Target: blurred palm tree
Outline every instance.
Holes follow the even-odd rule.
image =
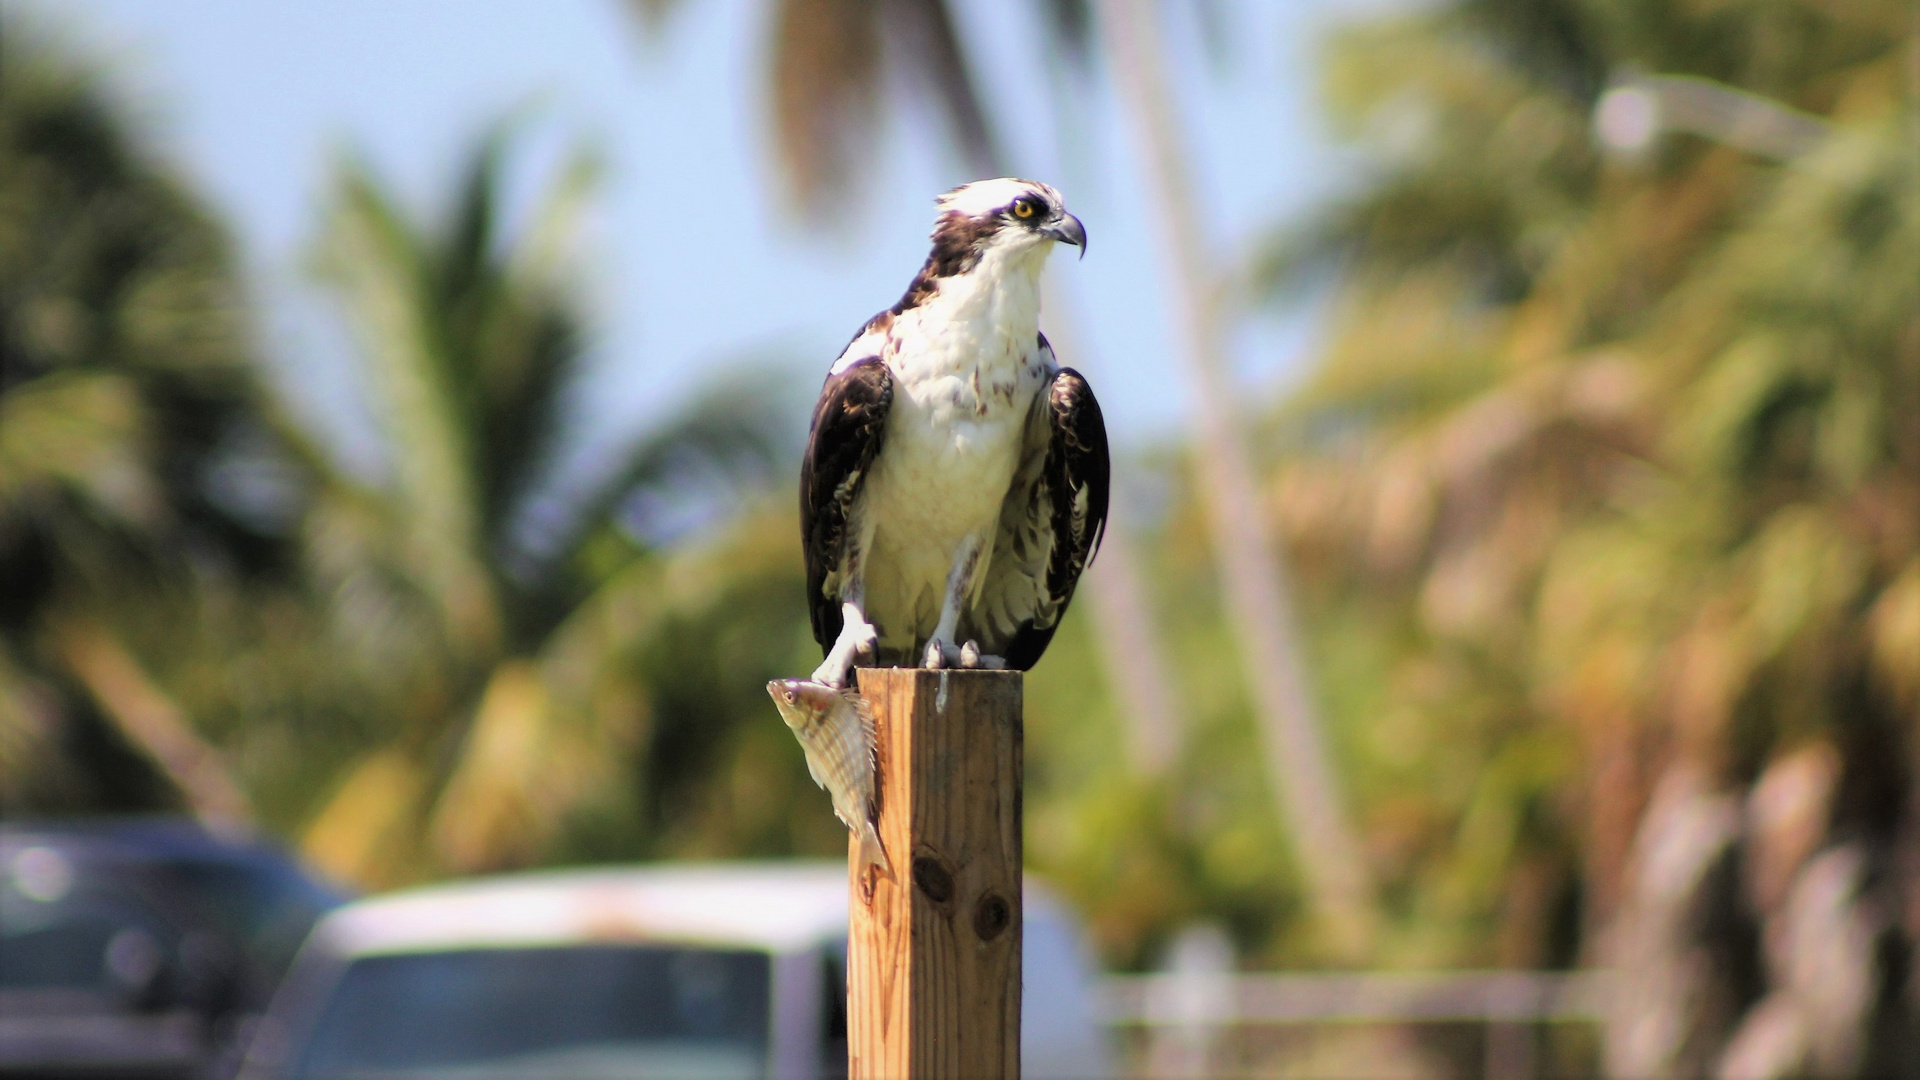
[[[360,162],[340,165],[314,262],[349,317],[389,469],[374,479],[353,473],[278,407],[289,387],[261,380],[232,259],[220,230],[127,132],[93,76],[8,17],[0,75],[0,551],[0,807],[9,812],[186,807],[222,824],[249,819],[296,834],[327,869],[365,886],[560,859],[835,851],[845,840],[831,816],[790,812],[819,798],[778,725],[764,723],[766,679],[802,667],[810,646],[789,499],[769,492],[797,458],[796,391],[777,375],[741,369],[662,423],[575,472],[560,470],[585,349],[572,247],[596,171],[584,155],[567,164],[515,231],[503,227],[500,185],[513,139],[503,126],[475,147],[445,221],[417,222]]]
[[[0,811],[23,812],[190,807],[211,820],[233,824],[250,818],[249,801],[166,686],[168,670],[200,643],[235,640],[253,632],[252,605],[285,592],[298,561],[283,512],[289,492],[274,469],[272,411],[253,373],[248,321],[229,243],[208,213],[128,131],[98,78],[38,28],[9,11],[0,20]]]
[[[1377,919],[1372,873],[1349,818],[1345,788],[1332,760],[1297,623],[1286,560],[1265,513],[1233,381],[1225,365],[1226,288],[1200,216],[1194,171],[1170,82],[1155,5],[1142,0],[1120,0],[1102,11],[1108,54],[1138,140],[1157,214],[1163,270],[1180,328],[1180,358],[1196,404],[1192,421],[1196,485],[1219,567],[1220,588],[1245,680],[1250,685],[1269,785],[1294,850],[1294,861],[1330,954],[1350,964],[1369,953]]]
[[[635,537],[648,497],[679,512],[720,510],[766,482],[791,452],[767,385],[730,384],[598,467],[563,513],[528,524],[535,500],[548,493],[569,426],[565,395],[580,375],[584,333],[570,251],[597,171],[592,159],[577,155],[549,186],[518,235],[503,232],[500,186],[511,129],[491,131],[471,154],[449,217],[437,226],[411,221],[364,164],[348,160],[338,170],[314,262],[353,325],[390,468],[381,483],[364,483],[312,455],[321,481],[308,527],[315,564],[332,597],[339,637],[383,704],[387,731],[343,770],[334,792],[305,830],[308,852],[333,871],[362,882],[389,882],[437,872],[494,869],[549,858],[567,821],[625,792],[623,765],[640,755],[651,700],[630,653],[671,607],[656,598],[617,631],[607,625],[608,593],[634,588],[619,570],[646,549]]]
[[[1586,959],[1616,966],[1630,983],[1608,1028],[1607,1066],[1614,1075],[1890,1075],[1914,1070],[1915,852],[1920,851],[1920,529],[1920,177],[1914,168],[1911,10],[1903,4],[1734,3],[1626,8],[1577,0],[1521,5],[1474,0],[1372,20],[1342,33],[1330,53],[1328,94],[1344,130],[1379,150],[1375,182],[1278,244],[1265,271],[1276,289],[1326,269],[1338,275],[1341,317],[1322,372],[1274,423],[1276,514],[1307,556],[1319,610],[1346,610],[1389,674],[1354,722],[1374,729],[1360,788],[1415,958],[1534,964]],[[1819,132],[1783,163],[1690,134],[1646,141],[1638,156],[1608,156],[1599,102],[1617,73],[1687,86],[1722,84],[1811,118],[1795,130]]]

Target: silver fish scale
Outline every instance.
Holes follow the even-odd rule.
[[[810,722],[795,732],[802,745],[810,777],[830,795],[837,818],[856,830],[868,821],[873,803],[875,742],[872,715],[865,702],[853,694],[842,693],[833,707],[811,716]]]

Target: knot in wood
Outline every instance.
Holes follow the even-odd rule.
[[[974,929],[981,942],[992,941],[1011,925],[1011,905],[1006,898],[996,893],[990,892],[982,896],[976,906],[974,917]]]
[[[953,878],[947,869],[934,857],[923,855],[913,859],[911,874],[915,885],[936,905],[945,905],[951,901],[955,890]]]

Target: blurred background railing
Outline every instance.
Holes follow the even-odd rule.
[[[1527,1080],[1559,1071],[1542,1065],[1540,1046],[1548,1027],[1584,1027],[1584,1047],[1590,1054],[1616,982],[1604,973],[1507,971],[1302,973],[1298,974],[1182,971],[1130,976],[1109,976],[1100,985],[1101,1017],[1131,1050],[1136,1075],[1172,1078],[1283,1074],[1336,1076],[1338,1071],[1316,1072],[1308,1048],[1320,1030],[1366,1028],[1402,1035],[1415,1026],[1442,1025],[1464,1029],[1478,1039],[1484,1080]],[[1588,1055],[1571,1062],[1575,1074],[1588,1075],[1596,1062]],[[1288,1068],[1289,1059],[1308,1059]]]

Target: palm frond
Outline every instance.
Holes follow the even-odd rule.
[[[769,87],[775,156],[795,206],[813,218],[832,219],[853,203],[844,196],[858,189],[883,114],[884,82],[890,75],[900,77],[944,115],[948,132],[968,169],[985,176],[1002,172],[1004,160],[993,137],[950,10],[945,0],[896,0],[887,4],[860,0],[779,0],[774,13]]]
[[[0,518],[33,515],[36,504],[70,493],[100,518],[140,532],[158,525],[165,515],[165,494],[148,468],[149,426],[135,383],[125,377],[106,374],[63,373],[45,376],[12,389],[0,401]]]
[[[883,63],[883,35],[880,5],[862,0],[778,0],[771,36],[773,57],[769,83],[775,157],[796,206],[812,215],[823,215],[857,178],[854,168],[863,146],[870,145],[876,128]]]
[[[432,272],[425,244],[363,165],[343,162],[336,176],[336,191],[319,250],[319,265],[346,305],[374,375],[384,433],[390,445],[397,491],[409,509],[405,542],[411,571],[435,599],[453,636],[483,653],[495,648],[503,629],[494,587],[485,570],[485,543],[473,457],[476,432],[463,426],[447,342],[434,316]]]
[[[1677,8],[1473,2],[1386,19],[1337,40],[1333,82],[1351,134],[1380,142],[1379,178],[1303,231],[1294,265],[1335,254],[1340,306],[1325,364],[1283,414],[1294,440],[1275,486],[1279,511],[1316,572],[1308,580],[1339,619],[1371,604],[1386,688],[1360,729],[1442,735],[1413,768],[1393,769],[1383,747],[1362,766],[1361,790],[1393,788],[1394,814],[1428,814],[1425,840],[1405,843],[1397,879],[1432,900],[1418,912],[1463,943],[1515,904],[1524,867],[1548,865],[1588,908],[1585,936],[1533,948],[1586,948],[1635,980],[1609,1035],[1609,1068],[1622,1075],[1708,1071],[1818,988],[1804,986],[1753,943],[1799,933],[1793,890],[1815,888],[1840,855],[1891,874],[1880,853],[1849,847],[1851,835],[1911,838],[1912,761],[1895,750],[1915,706],[1915,481],[1920,434],[1907,403],[1920,397],[1920,192],[1912,152],[1912,104],[1899,90],[1911,43],[1878,5],[1724,3]],[[1631,68],[1728,82],[1820,116],[1826,134],[1785,166],[1687,130],[1632,161],[1601,156],[1585,113],[1597,73]],[[1862,998],[1804,1031],[1903,1031],[1904,1014]],[[1856,920],[1881,894],[1851,885],[1832,917]],[[1854,795],[1828,803],[1804,762],[1818,761]],[[1806,1044],[1780,1044],[1766,1070],[1809,1069]],[[1505,289],[1487,290],[1473,252],[1511,267]],[[1785,848],[1773,822],[1795,784],[1795,839]],[[1661,845],[1685,833],[1703,844],[1670,866]],[[1731,966],[1681,969],[1709,953]],[[1439,780],[1443,772],[1482,778],[1470,787]],[[1709,868],[1741,883],[1720,893]],[[1900,1041],[1861,1035],[1880,1054]],[[1670,1039],[1637,1041],[1655,1022]]]
[[[338,786],[304,830],[300,843],[301,853],[334,879],[373,888],[409,883],[428,877],[434,869],[421,845],[420,805],[427,788],[426,774],[408,752],[395,746],[371,751],[351,766]]]
[[[883,5],[889,25],[889,48],[898,53],[901,71],[917,82],[945,114],[951,139],[969,170],[986,176],[1003,172],[1005,159],[992,134],[947,0],[914,0]]]
[[[795,424],[797,395],[790,380],[775,370],[739,372],[720,381],[629,446],[616,467],[605,472],[580,499],[570,528],[551,556],[565,561],[596,531],[617,527],[646,540],[660,541],[684,531],[671,521],[707,523],[730,517],[734,510],[783,481],[796,463],[802,433]]]

